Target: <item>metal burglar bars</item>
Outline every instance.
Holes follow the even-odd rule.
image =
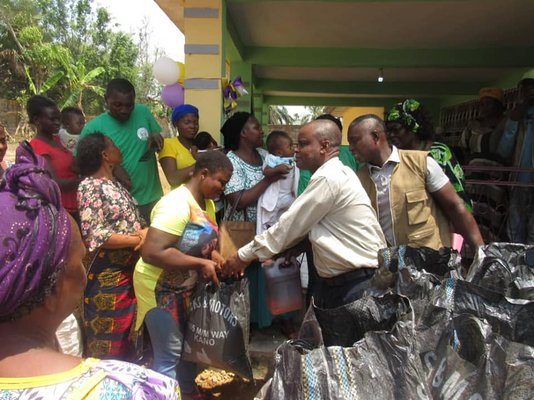
[[[474,211],[474,216],[478,224],[483,237],[486,242],[507,241],[505,233],[505,226],[508,213],[508,205],[509,191],[516,187],[534,187],[534,183],[517,182],[516,178],[516,174],[520,172],[527,172],[534,175],[534,168],[524,168],[514,167],[479,165],[464,165],[462,167],[466,174],[466,190],[473,200]]]

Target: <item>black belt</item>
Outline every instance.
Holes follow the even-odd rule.
[[[373,276],[376,270],[375,268],[360,268],[355,270],[344,273],[331,278],[327,278],[319,277],[319,279],[329,286],[340,286],[348,282],[359,280]]]

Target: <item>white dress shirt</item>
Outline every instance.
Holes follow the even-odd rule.
[[[374,268],[378,267],[377,254],[379,249],[386,247],[385,239],[369,199],[354,171],[342,164],[337,156],[324,163],[312,176],[307,188],[280,218],[279,222],[257,237],[238,251],[239,258],[244,261],[252,261],[257,258],[263,261],[295,245],[308,236],[312,246],[315,264],[319,277],[330,278],[360,268]]]

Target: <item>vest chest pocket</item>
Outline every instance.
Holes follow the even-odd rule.
[[[428,195],[426,190],[417,190],[405,193],[406,201],[406,205],[408,217],[408,225],[415,225],[427,222],[430,216],[430,207],[428,207]]]

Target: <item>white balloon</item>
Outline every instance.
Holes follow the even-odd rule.
[[[175,61],[165,56],[163,56],[156,61],[153,66],[153,72],[154,76],[161,84],[166,85],[170,85],[178,82],[179,77],[180,73],[179,67]]]

